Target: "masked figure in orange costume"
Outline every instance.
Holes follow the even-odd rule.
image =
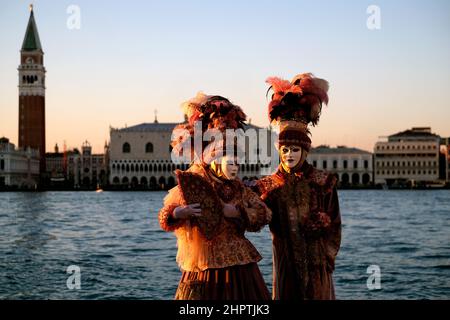
[[[194,221],[205,213],[199,203],[187,203],[183,195],[196,192],[188,185],[184,187],[180,184],[169,191],[159,215],[160,224],[163,230],[176,232],[178,246],[177,261],[182,271],[181,279],[174,299],[189,300],[270,300],[270,295],[257,264],[261,257],[257,250],[245,236],[245,231],[258,231],[270,222],[271,212],[260,198],[237,178],[238,166],[235,155],[223,154],[223,150],[211,148],[212,142],[203,145],[201,161],[192,165],[184,174],[193,174],[210,186],[201,197],[212,201],[219,199],[219,205],[222,217],[216,230],[208,237]],[[191,139],[194,135],[193,130],[195,121],[202,121],[202,130],[217,129],[222,132],[226,129],[235,129],[242,128],[245,115],[240,108],[223,97],[200,94],[184,104],[184,109],[189,122],[180,125],[175,129],[185,129],[191,134],[187,137],[174,135],[172,145],[176,151],[188,141],[194,143]]]

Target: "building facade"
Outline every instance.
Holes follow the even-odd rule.
[[[0,138],[0,188],[7,187],[13,187],[33,189],[37,188],[38,180],[39,182],[40,164],[40,156],[37,150],[29,148],[25,150],[16,148],[14,144],[10,143],[8,138]]]
[[[65,168],[64,153],[60,152],[59,153],[59,148],[57,144],[56,143],[53,153],[46,153],[46,171],[48,175],[53,176],[66,173],[65,172]]]
[[[58,187],[62,188],[67,189],[73,188],[73,183],[69,182],[67,171],[67,157],[75,152],[71,151],[66,152],[65,147],[63,152],[60,152],[58,145],[56,144],[53,153],[46,153],[46,174],[44,179],[44,187],[48,187],[53,188]]]
[[[77,188],[87,189],[100,188],[108,184],[108,165],[107,161],[108,147],[105,143],[105,154],[93,154],[91,144],[86,140],[82,145],[81,152],[76,149],[67,153],[67,171],[66,176],[70,183],[74,188],[79,189]]]
[[[368,186],[373,184],[373,155],[369,152],[355,148],[350,148],[343,146],[339,146],[335,148],[331,148],[328,146],[319,146],[315,148],[312,148],[307,158],[308,162],[318,169],[324,170],[336,174],[339,180],[340,186]]]
[[[375,183],[389,186],[399,184],[421,185],[435,182],[439,180],[439,169],[440,137],[432,133],[430,127],[418,127],[388,136],[386,141],[380,141],[375,144],[374,150],[375,172]]]
[[[186,170],[190,165],[185,163],[177,164],[172,161],[171,156],[172,147],[170,146],[172,131],[178,123],[160,123],[156,120],[152,123],[144,123],[130,127],[122,128],[110,128],[109,159],[109,183],[114,188],[166,189],[173,187],[176,183],[176,178],[174,172],[177,169]],[[239,177],[244,180],[249,179],[256,179],[261,176],[262,168],[270,165],[264,166],[258,161],[255,163],[247,163],[242,164],[239,172]],[[250,124],[246,129],[250,128],[261,129]],[[258,153],[260,149],[256,149],[251,152]]]
[[[30,15],[25,35],[20,53],[20,64],[18,68],[19,84],[19,126],[18,131],[19,148],[24,150],[30,148],[38,150],[40,155],[40,172],[44,173],[46,169],[45,160],[45,146],[46,142],[45,131],[45,78],[44,55],[34,17],[33,9],[31,4],[30,9]]]
[[[120,129],[110,128],[109,159],[109,169],[110,173],[109,180],[110,185],[117,187],[136,188],[140,186],[154,188],[163,188],[170,187],[175,185],[175,177],[172,171],[176,169],[185,169],[186,165],[182,165],[175,166],[171,160],[171,150],[170,143],[172,131],[178,123],[159,123],[156,121],[153,123],[145,123],[130,127]]]

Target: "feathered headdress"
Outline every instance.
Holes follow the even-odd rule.
[[[202,121],[204,130],[215,128],[221,131],[228,129],[235,129],[242,128],[247,117],[240,107],[232,103],[227,99],[221,96],[215,95],[216,96],[206,95],[200,92],[197,95],[197,96],[183,103],[182,106],[184,112],[188,119],[189,124],[193,125],[197,121]]]
[[[315,77],[310,73],[296,75],[291,82],[275,77],[270,77],[265,82],[271,85],[268,91],[273,90],[272,98],[268,108],[269,118],[271,122],[278,122],[284,120],[295,120],[302,121],[306,123],[310,123],[314,126],[318,123],[323,103],[328,104],[328,97],[327,92],[329,87],[327,81]]]
[[[268,115],[271,122],[279,125],[279,145],[286,145],[293,144],[302,146],[305,150],[309,151],[311,144],[309,136],[308,124],[317,125],[321,112],[323,103],[328,104],[328,93],[329,86],[327,81],[315,77],[310,73],[296,75],[291,82],[275,77],[269,77],[266,81],[270,86],[267,93],[272,90],[273,92],[268,108]]]
[[[202,134],[209,129],[216,129],[223,133],[228,129],[243,129],[246,115],[239,106],[232,103],[227,99],[221,96],[215,95],[209,95],[199,92],[195,97],[181,104],[187,118],[187,122],[177,125],[174,130],[178,130],[185,133],[182,135],[174,135],[171,144],[175,152],[185,149],[188,138],[193,152],[194,140],[194,126],[197,121],[201,121],[202,125]],[[218,144],[218,140],[214,142],[202,141],[202,149],[204,150],[211,144],[208,149],[213,149],[212,144]],[[225,136],[222,143],[225,145]]]

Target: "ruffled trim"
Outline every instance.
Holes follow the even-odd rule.
[[[178,228],[183,225],[183,221],[181,220],[177,220],[173,218],[173,213],[174,209],[179,205],[175,205],[164,206],[160,211],[158,216],[160,225],[163,230],[170,232],[174,231]]]

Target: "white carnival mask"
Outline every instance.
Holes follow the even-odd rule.
[[[282,145],[279,150],[281,159],[281,160],[284,166],[290,169],[294,168],[301,160],[302,156],[303,150],[301,147],[296,145],[286,146]]]

